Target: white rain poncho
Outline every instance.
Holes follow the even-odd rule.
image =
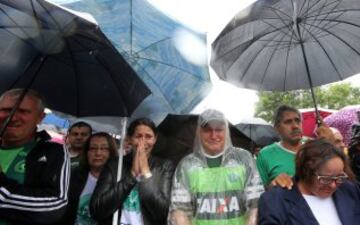
[[[228,123],[224,116],[221,112],[214,110],[207,110],[199,116],[193,152],[181,160],[176,170],[173,180],[173,184],[169,214],[169,224],[179,224],[183,225],[187,224],[198,225],[239,225],[246,224],[246,220],[248,213],[251,209],[257,208],[257,203],[260,195],[264,190],[253,159],[249,152],[239,148],[233,147],[231,142]],[[221,122],[225,129],[225,142],[223,152],[217,155],[222,157],[220,167],[209,167],[207,162],[205,150],[200,139],[199,131],[210,121],[214,121]]]

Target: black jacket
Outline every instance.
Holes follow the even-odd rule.
[[[319,225],[311,209],[298,188],[295,182],[293,188],[289,190],[285,188],[275,187],[264,193],[262,195],[259,202],[258,215],[258,225]],[[360,206],[360,190],[357,184],[347,181],[338,187],[332,196],[339,218],[341,221],[342,225],[358,225],[360,220],[360,214],[359,210]]]
[[[69,178],[69,165],[67,153],[63,146],[57,143],[49,142],[50,136],[45,132],[40,132],[36,136],[37,143],[29,153],[25,160],[25,175],[24,184],[20,184],[16,181],[7,177],[4,173],[0,172],[0,218],[7,221],[11,224],[53,224],[61,218],[65,210],[67,202],[67,193]]]
[[[56,224],[59,225],[74,225],[76,220],[80,196],[86,184],[88,176],[90,171],[82,166],[78,166],[78,167],[73,168],[71,172],[70,183],[68,194],[68,203],[66,211],[63,217],[59,223]]]
[[[94,218],[102,225],[110,225],[112,220],[112,214],[119,208],[119,217],[120,217],[122,205],[126,198],[137,183],[139,184],[139,194],[141,211],[145,225],[166,225],[168,210],[170,202],[170,196],[172,177],[175,169],[172,162],[154,157],[150,157],[149,161],[152,177],[143,180],[139,182],[132,176],[131,171],[132,156],[131,154],[124,157],[124,163],[121,180],[117,184],[116,181],[117,165],[118,159],[113,159],[108,162],[104,168],[100,176],[93,194],[91,201],[90,211]]]

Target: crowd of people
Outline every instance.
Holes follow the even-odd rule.
[[[152,154],[158,135],[157,126],[149,118],[137,118],[128,125],[124,148],[120,148],[119,143],[107,132],[93,132],[91,126],[84,122],[78,122],[71,125],[66,136],[65,145],[52,142],[46,132],[37,132],[37,126],[44,117],[45,101],[37,92],[29,89],[23,97],[23,89],[12,89],[0,95],[0,127],[6,127],[0,139],[0,225],[36,224],[81,225],[166,225],[298,225],[303,224],[336,225],[356,225],[360,219],[357,207],[360,203],[360,190],[357,182],[360,176],[360,125],[353,125],[353,137],[347,152],[338,130],[322,125],[316,130],[317,137],[313,140],[304,140],[301,126],[302,120],[300,112],[295,108],[284,105],[278,108],[274,117],[274,127],[281,137],[280,141],[262,148],[256,157],[246,150],[233,146],[228,122],[223,113],[210,108],[199,115],[192,152],[186,156],[176,165],[173,161],[156,157]],[[121,167],[121,177],[117,176]],[[121,153],[118,149],[127,149]],[[119,157],[122,163],[119,168]]]

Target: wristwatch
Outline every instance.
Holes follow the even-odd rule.
[[[142,179],[147,179],[151,177],[152,177],[152,173],[150,172],[145,173],[142,177]]]

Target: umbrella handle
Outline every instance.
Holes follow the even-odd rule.
[[[126,132],[127,122],[127,118],[125,117],[122,121],[122,129],[121,136],[120,145],[118,149],[118,165],[117,170],[116,183],[120,181],[122,173],[123,161],[123,148]],[[112,225],[118,225],[119,219],[119,211],[118,209],[114,212],[112,220]]]
[[[315,106],[316,120],[316,125],[319,126],[323,123],[322,120],[321,116],[316,105]]]
[[[300,40],[300,45],[302,53],[303,58],[305,65],[307,75],[310,89],[312,98],[313,101],[316,114],[316,123],[319,127],[321,124],[321,120],[320,115],[318,111],[317,104],[313,88],[313,84],[309,69],[308,62],[306,57],[304,45],[302,39],[298,21],[295,14],[294,19],[294,24],[296,25],[294,28],[298,35]],[[294,8],[296,8],[296,2],[294,2]]]

